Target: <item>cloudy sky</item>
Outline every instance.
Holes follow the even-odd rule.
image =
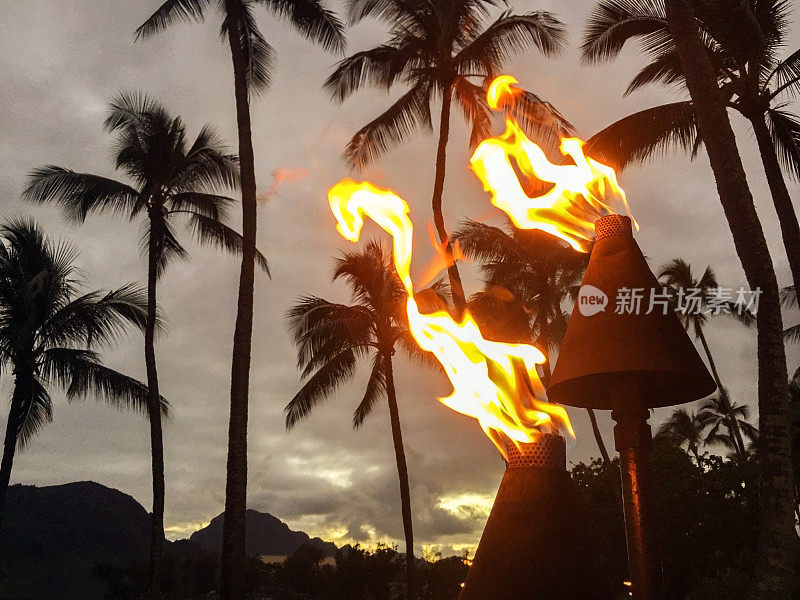
[[[380,406],[358,432],[350,429],[351,413],[363,390],[362,375],[288,434],[281,410],[299,386],[294,351],[282,317],[294,299],[305,293],[345,301],[345,288],[330,283],[331,258],[347,244],[337,236],[326,200],[326,189],[349,172],[340,155],[350,135],[390,102],[385,92],[364,91],[338,107],[319,88],[335,60],[265,13],[259,13],[262,28],[279,55],[272,88],[252,104],[259,190],[269,189],[275,168],[305,169],[307,177],[284,185],[259,210],[259,247],[270,257],[273,279],[257,278],[250,408],[249,507],[276,515],[293,526],[338,543],[401,540],[398,487],[386,407]],[[107,288],[144,279],[145,265],[138,251],[139,225],[109,216],[92,217],[82,228],[65,224],[54,208],[29,206],[18,199],[28,171],[44,163],[112,176],[111,140],[101,129],[106,104],[118,91],[139,89],[161,100],[196,132],[205,123],[212,122],[232,145],[236,138],[230,57],[218,38],[219,17],[213,14],[206,24],[179,26],[149,41],[133,44],[133,31],[157,6],[160,0],[33,0],[0,3],[4,34],[0,40],[0,194],[2,216],[35,215],[52,235],[75,243],[88,287]],[[172,403],[172,416],[165,428],[167,486],[166,521],[170,538],[185,537],[223,511],[230,358],[239,261],[189,244],[192,260],[172,267],[161,282],[160,302],[169,327],[156,346],[163,393]],[[397,368],[401,415],[410,470],[416,541],[449,551],[475,544],[504,468],[498,453],[473,420],[450,411],[435,399],[450,392],[443,379],[402,363]],[[655,266],[678,255],[685,258],[699,271],[711,264],[725,287],[745,285],[704,154],[696,162],[677,154],[619,175],[641,228],[638,241]],[[145,420],[88,402],[70,406],[58,397],[54,420],[15,461],[12,483],[48,485],[90,479],[120,489],[150,508],[149,436]],[[515,1],[516,11],[551,10],[568,25],[570,50],[555,61],[530,53],[507,64],[523,85],[554,103],[585,137],[628,113],[680,97],[654,86],[622,99],[622,94],[641,59],[631,47],[612,65],[582,66],[576,49],[591,2]],[[418,265],[424,264],[436,139],[421,134],[381,159],[368,176],[408,199],[417,228]],[[755,403],[755,337],[724,318],[709,326],[708,336],[724,381],[738,402]],[[445,195],[446,218],[451,227],[465,218],[497,218],[468,165],[467,131],[456,115],[449,151],[449,169]],[[788,269],[752,134],[735,120],[739,144],[782,285],[789,282]],[[142,339],[136,336],[107,356],[109,364],[144,378]],[[587,420],[580,411],[569,411],[578,434],[567,460],[578,463],[598,454]],[[384,26],[366,22],[349,31],[349,51],[367,48],[383,39]],[[610,418],[600,416],[606,442],[613,447]],[[796,369],[799,354],[791,349],[789,370]],[[468,291],[478,291],[481,282],[471,279]]]

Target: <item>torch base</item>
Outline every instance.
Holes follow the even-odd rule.
[[[611,600],[613,596],[590,546],[577,494],[569,475],[564,469],[510,466],[505,473],[459,600]]]

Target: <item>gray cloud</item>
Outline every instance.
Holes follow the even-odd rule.
[[[359,431],[352,432],[349,419],[363,389],[365,373],[291,432],[284,431],[282,408],[299,386],[293,348],[282,319],[286,309],[300,294],[311,293],[345,301],[345,288],[329,283],[330,258],[347,245],[336,235],[325,197],[326,188],[349,172],[339,157],[350,134],[388,103],[384,92],[366,91],[338,107],[319,89],[334,60],[264,14],[263,29],[280,54],[272,89],[253,103],[254,138],[260,191],[269,189],[275,167],[304,168],[309,176],[285,185],[259,209],[259,246],[270,258],[274,279],[258,278],[251,389],[249,503],[315,535],[363,541],[402,540],[397,482],[386,407],[380,406]],[[111,175],[110,140],[101,130],[104,106],[119,90],[137,88],[158,97],[196,129],[212,121],[232,145],[236,139],[230,60],[217,35],[218,20],[178,27],[148,42],[134,44],[132,32],[159,2],[75,0],[57,3],[35,0],[0,5],[5,34],[0,42],[0,131],[0,193],[4,215],[33,213],[54,234],[76,243],[89,286],[107,288],[144,278],[136,225],[109,217],[94,217],[82,228],[65,225],[56,209],[24,205],[18,198],[27,170],[48,163]],[[167,481],[166,521],[182,536],[223,509],[229,372],[239,260],[191,245],[192,261],[173,266],[164,277],[159,297],[170,326],[157,348],[163,392],[172,402],[173,415],[165,430]],[[411,480],[417,542],[451,548],[476,542],[485,516],[467,506],[458,516],[440,507],[441,498],[493,496],[502,473],[502,460],[474,421],[450,411],[435,399],[450,392],[444,380],[399,360],[397,378]],[[637,238],[655,266],[679,254],[699,268],[712,263],[721,281],[732,287],[744,282],[704,155],[694,162],[672,154],[657,162],[622,173],[620,179],[642,228]],[[54,421],[16,460],[12,481],[42,485],[88,478],[121,489],[150,507],[147,424],[140,418],[89,403],[58,403]],[[619,62],[595,67],[581,65],[575,48],[590,3],[517,2],[517,10],[548,8],[557,12],[570,28],[572,49],[558,60],[546,60],[533,54],[513,60],[508,69],[526,86],[554,102],[586,137],[617,118],[674,96],[658,87],[620,98],[640,62],[634,50],[626,50]],[[408,199],[417,228],[417,266],[425,265],[435,140],[422,134],[385,156],[368,174]],[[755,336],[732,322],[715,321],[709,328],[709,341],[719,356],[721,374],[738,401],[756,402]],[[448,223],[495,214],[469,170],[465,128],[456,123],[450,146],[445,204]],[[741,149],[781,281],[789,282],[787,265],[754,141],[744,124],[735,119]],[[143,377],[142,341],[134,337],[107,357],[111,365]],[[581,411],[570,411],[579,437],[568,458],[575,462],[597,454],[587,419]],[[350,32],[351,51],[381,40],[382,28],[365,23]],[[611,421],[601,414],[602,431],[611,446]],[[790,370],[798,363],[797,351],[791,351]]]

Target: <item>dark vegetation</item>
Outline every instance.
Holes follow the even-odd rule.
[[[8,522],[2,543],[13,557],[8,566],[15,575],[3,598],[134,600],[147,589],[149,514],[129,496],[97,484],[86,482],[51,487],[13,486],[9,489]],[[758,461],[756,454],[726,458],[703,452],[699,467],[693,455],[664,440],[657,441],[654,453],[654,467],[661,476],[660,501],[658,508],[668,600],[718,600],[743,597],[753,577],[757,535]],[[388,600],[404,597],[404,555],[391,547],[379,547],[373,551],[351,546],[341,548],[292,530],[271,515],[248,510],[246,587],[252,599],[297,600]],[[598,460],[572,467],[572,476],[582,498],[592,537],[600,552],[602,567],[624,598],[627,573],[624,532],[619,502],[618,463]],[[222,542],[220,516],[190,539],[167,543],[159,584],[166,598],[212,599],[219,580],[219,556]],[[422,600],[456,600],[468,569],[461,556],[451,556],[430,562],[416,558],[417,599]],[[284,564],[264,564],[257,555],[289,555]],[[800,549],[797,544],[786,552],[799,561]]]

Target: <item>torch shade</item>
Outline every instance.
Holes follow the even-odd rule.
[[[509,451],[509,463],[503,478],[459,600],[609,600],[613,597],[589,541],[576,490],[565,468],[564,438],[546,433],[537,444],[524,445],[522,453],[512,446]]]
[[[609,215],[596,222],[596,239],[582,284],[548,388],[548,396],[551,401],[584,408],[614,409],[621,394],[638,396],[647,408],[663,407],[697,400],[715,392],[716,385],[671,305],[667,306],[663,288],[653,274],[632,235],[630,218],[618,215]],[[603,294],[608,297],[604,309],[592,314],[602,303]],[[635,297],[641,298],[637,308]]]

